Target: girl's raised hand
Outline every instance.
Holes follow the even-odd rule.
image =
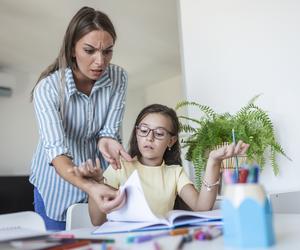
[[[227,159],[231,157],[245,155],[245,154],[248,149],[250,145],[245,143],[244,142],[240,140],[236,145],[233,143],[229,145],[226,145],[222,147],[211,151],[209,155],[209,159],[220,162],[225,159]]]
[[[91,179],[99,183],[101,183],[103,179],[103,172],[100,165],[100,161],[97,157],[94,165],[92,160],[90,159],[83,163],[79,166],[77,167],[73,167],[73,168],[68,171],[71,172],[72,172],[77,176],[85,178]]]

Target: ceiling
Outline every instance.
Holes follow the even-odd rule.
[[[28,0],[24,1],[14,0],[0,0],[0,72],[5,72],[11,74],[25,73],[38,74],[51,63],[52,63],[57,55],[68,23],[77,10],[83,6],[91,6],[108,14],[115,26],[118,37],[112,62],[124,67],[129,72],[129,87],[140,87],[162,81],[178,75],[181,73],[180,64],[179,41],[177,10],[177,1],[171,0],[99,0],[95,1],[65,0]]]

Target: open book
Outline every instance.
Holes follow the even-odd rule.
[[[44,222],[40,215],[32,211],[23,211],[19,212],[4,214],[0,215],[0,242],[8,241],[16,239],[21,239],[37,237],[45,236],[49,234],[46,230]]]
[[[137,171],[134,171],[125,184],[120,188],[122,192],[126,192],[127,198],[126,203],[122,208],[107,215],[108,221],[94,231],[93,234],[101,234],[114,233],[138,231],[169,229],[181,226],[204,225],[218,225],[222,224],[221,215],[220,210],[216,210],[203,212],[196,212],[181,210],[172,210],[164,217],[159,217],[154,214],[149,207],[144,195],[143,191]]]

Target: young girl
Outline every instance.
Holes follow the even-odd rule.
[[[179,195],[184,202],[194,211],[202,211],[212,209],[216,198],[219,181],[220,172],[220,168],[222,160],[239,154],[244,154],[250,146],[240,141],[235,145],[233,144],[211,151],[207,162],[206,171],[202,181],[203,185],[200,192],[198,192],[188,177],[181,165],[180,146],[178,141],[179,123],[178,118],[174,110],[165,106],[157,104],[153,104],[144,108],[137,117],[130,141],[129,153],[135,160],[131,162],[121,161],[121,169],[116,170],[109,166],[103,174],[105,183],[117,189],[124,184],[134,170],[138,172],[146,199],[152,211],[157,215],[164,215],[169,211],[173,209],[176,196]],[[106,219],[106,215],[99,210],[92,198],[89,198],[89,209],[91,220],[94,225],[101,225]],[[120,207],[107,211],[107,213]]]

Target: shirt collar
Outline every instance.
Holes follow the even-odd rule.
[[[68,97],[69,97],[78,92],[76,85],[74,80],[72,71],[70,67],[69,67],[65,69],[66,83]],[[106,69],[99,79],[94,84],[92,92],[93,92],[99,89],[100,88],[112,85],[112,81],[108,72],[108,68],[106,68]]]
[[[136,155],[133,159],[135,160],[133,161],[136,161],[138,165],[148,168],[161,168],[165,166],[165,161],[163,160],[161,164],[162,165],[156,166],[151,166],[145,165],[143,164],[139,161],[137,156]]]

